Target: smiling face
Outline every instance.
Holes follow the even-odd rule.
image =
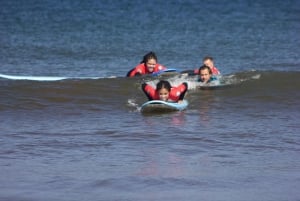
[[[153,72],[156,64],[157,63],[155,59],[153,58],[152,58],[148,60],[145,64],[149,72]]]
[[[158,90],[159,99],[163,101],[167,101],[169,97],[169,93],[168,89],[164,88],[160,88],[162,89]]]

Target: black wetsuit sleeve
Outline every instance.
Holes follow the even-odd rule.
[[[181,94],[179,97],[179,100],[183,100],[186,92],[187,92],[188,88],[188,84],[185,82],[181,84],[185,85],[185,89]]]

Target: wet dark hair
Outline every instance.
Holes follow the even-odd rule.
[[[210,69],[211,68],[206,65],[202,65],[199,69],[199,76],[201,72],[201,71],[207,69],[210,75],[211,73],[212,75],[212,70]]]
[[[158,62],[157,57],[155,53],[151,51],[152,52],[150,52],[145,55],[144,54],[143,60],[139,63],[146,63],[151,59],[155,59],[157,63],[157,60]]]
[[[171,89],[171,85],[168,81],[162,80],[158,82],[156,86],[156,91],[158,91],[164,88],[166,88],[170,93]]]

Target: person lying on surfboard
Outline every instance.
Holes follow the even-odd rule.
[[[214,66],[214,61],[213,57],[207,56],[205,56],[202,61],[203,63],[203,65],[205,65],[209,67],[211,69],[212,75],[221,75],[220,71]],[[186,70],[181,72],[182,74],[187,73],[189,75],[198,75],[199,73],[199,67],[198,69],[190,70]]]
[[[210,67],[206,66],[207,65],[202,65],[199,69],[199,75],[198,73],[199,79],[198,77],[198,82],[205,83],[203,84],[213,83],[214,85],[218,85],[219,83],[219,81],[217,77],[213,75],[212,71],[211,71]]]
[[[214,66],[214,59],[212,57],[208,56],[207,56],[203,58],[203,65],[205,65],[209,67],[211,69],[212,75],[219,75],[221,74],[219,70]],[[199,74],[199,68],[197,73],[197,69],[196,68],[195,73],[195,74]]]
[[[157,57],[155,53],[151,51],[145,55],[144,55],[143,59],[140,63],[139,65],[129,71],[126,76],[129,77],[139,76],[147,74],[151,74],[162,70],[166,70],[167,68],[164,66],[158,63],[158,61]]]
[[[164,80],[162,80],[157,83],[156,88],[154,88],[150,85],[145,83],[142,84],[142,89],[146,95],[148,97],[149,101],[154,100],[160,100],[168,102],[176,102],[181,103],[184,98],[186,91],[187,93],[188,88],[188,84],[185,82],[179,85],[180,86],[172,87],[171,85],[168,81]]]

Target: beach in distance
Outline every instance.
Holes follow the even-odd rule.
[[[200,200],[221,201],[295,201],[299,200],[300,170],[300,104],[300,41],[299,32],[300,2],[296,0],[264,2],[256,0],[236,1],[161,1],[157,0],[146,2],[136,1],[73,1],[69,0],[21,1],[12,0],[1,2],[0,10],[0,201],[54,201],[86,200],[121,201],[135,200],[150,201],[196,201]],[[165,75],[126,78],[127,71],[139,64],[145,54],[150,51],[155,51],[159,63],[169,68],[181,71],[197,69],[201,66],[203,57],[212,55],[216,66],[221,72],[221,85],[216,87],[204,87],[197,83],[197,76]],[[168,80],[174,86],[186,81],[189,87],[185,97],[189,104],[184,110],[161,113],[142,113],[141,106],[148,100],[140,85],[145,82],[153,85],[162,79]]]

